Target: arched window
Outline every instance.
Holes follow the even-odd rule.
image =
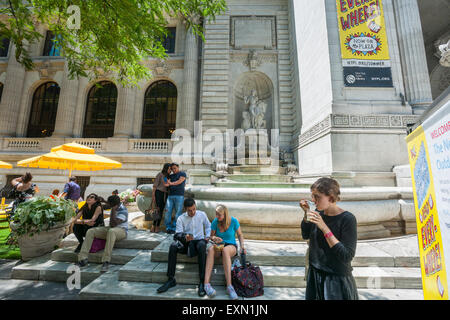
[[[51,136],[54,130],[60,92],[60,88],[58,84],[54,82],[46,82],[38,87],[34,93],[32,103],[27,132],[27,137],[47,137]]]
[[[170,138],[172,133],[175,129],[176,123],[177,93],[177,90],[174,84],[169,81],[164,80],[153,83],[146,91],[144,102],[144,111],[142,127],[141,138]]]
[[[3,90],[3,85],[4,87],[3,83],[0,82],[0,102],[1,102]]]
[[[117,87],[112,82],[106,81],[102,81],[98,83],[102,86],[101,87],[93,86],[90,90],[88,94],[86,111],[84,124],[83,137],[88,138],[103,138],[112,137],[114,134],[114,128],[117,100]]]

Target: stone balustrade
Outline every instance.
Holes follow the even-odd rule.
[[[172,149],[172,141],[169,139],[129,139],[129,148],[128,148],[130,152],[170,152]]]

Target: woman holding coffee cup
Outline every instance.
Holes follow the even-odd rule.
[[[359,300],[355,281],[352,275],[351,262],[355,254],[357,239],[357,222],[353,214],[337,206],[337,201],[339,201],[340,189],[338,182],[330,178],[320,178],[310,187],[313,201],[316,207],[315,212],[311,210],[307,200],[300,200],[300,206],[305,213],[301,224],[302,238],[309,241],[309,267],[307,277],[306,300]]]
[[[237,255],[238,249],[235,238],[237,232],[240,244],[241,253],[247,254],[244,245],[244,240],[239,221],[234,217],[230,216],[227,207],[223,205],[218,205],[216,208],[216,217],[211,224],[211,233],[210,240],[215,244],[208,249],[205,274],[205,282],[204,280],[206,294],[211,298],[217,293],[210,284],[210,280],[215,257],[220,257],[221,255],[226,279],[227,292],[232,300],[239,299],[231,283],[231,258]]]

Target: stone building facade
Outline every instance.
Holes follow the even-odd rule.
[[[298,169],[297,178],[305,182],[324,175],[336,177],[346,186],[395,186],[395,175],[391,168],[408,162],[404,140],[406,125],[415,121],[443,86],[429,73],[430,58],[425,49],[420,11],[424,1],[396,0],[383,0],[387,33],[390,51],[393,86],[389,88],[352,88],[344,85],[335,0],[308,1],[304,0],[228,0],[227,11],[205,26],[205,41],[196,38],[181,21],[173,20],[168,22],[174,36],[167,60],[150,59],[144,62],[152,70],[153,79],[139,83],[140,88],[126,88],[114,83],[106,76],[91,82],[84,78],[69,81],[67,65],[62,57],[42,54],[46,49],[45,39],[30,48],[36,67],[34,71],[25,71],[14,59],[14,47],[10,46],[6,56],[0,58],[0,80],[2,87],[0,110],[0,128],[1,160],[12,162],[47,152],[54,146],[73,141],[95,148],[97,153],[122,162],[121,170],[90,172],[74,172],[87,187],[87,192],[94,191],[104,195],[117,188],[121,190],[151,181],[165,162],[171,162],[171,151],[175,142],[169,138],[174,129],[184,128],[194,133],[194,121],[201,121],[203,130],[212,129],[224,130],[242,128],[246,101],[254,89],[259,99],[265,102],[265,129],[279,129],[279,146],[285,164],[295,164]],[[67,172],[43,169],[29,169],[43,192],[47,193],[65,182]],[[14,166],[13,170],[0,169],[2,185],[27,169]],[[216,169],[212,164],[183,164],[183,170],[202,169]],[[35,116],[48,117],[45,121],[54,127],[41,130],[42,137],[36,136],[40,125]],[[95,95],[94,84],[103,81],[111,91]],[[159,112],[163,112],[166,122],[161,128],[151,127]],[[39,105],[49,106],[42,101],[53,98],[53,113],[39,110]],[[113,108],[103,115],[94,107],[107,105]],[[155,111],[159,102],[171,110]],[[443,32],[435,41],[444,41],[448,35]],[[40,33],[46,34],[46,26],[40,26]],[[445,1],[434,8],[439,12],[439,5],[445,7]],[[91,116],[96,119],[90,127]],[[439,83],[432,88],[433,80]],[[158,90],[165,93],[158,97]],[[97,122],[100,116],[105,122]],[[103,99],[100,105],[96,99]]]

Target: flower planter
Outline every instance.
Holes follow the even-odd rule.
[[[52,252],[59,243],[63,237],[65,232],[65,228],[70,224],[70,220],[69,222],[57,224],[51,228],[47,231],[42,231],[39,233],[35,233],[31,237],[27,234],[23,235],[18,238],[18,243],[23,261],[28,261],[32,259],[46,254]],[[17,225],[13,222],[10,223],[12,232],[17,229]]]

